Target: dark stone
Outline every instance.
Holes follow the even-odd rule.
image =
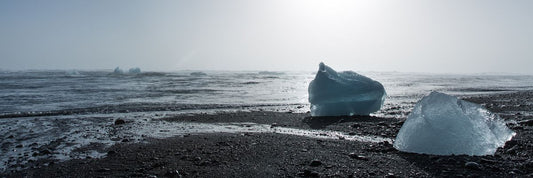
[[[127,139],[123,139],[122,142],[129,142],[130,140],[126,138]]]
[[[356,123],[357,124],[352,124],[351,127],[353,128],[357,128],[361,127],[361,125]]]
[[[448,158],[447,161],[449,163],[459,162],[455,159],[453,158],[452,158]],[[452,153],[452,155],[453,155],[453,154]]]
[[[22,148],[23,146],[24,145],[20,144],[15,147],[17,148]]]
[[[126,123],[125,120],[121,119],[116,119],[118,120],[115,120],[114,124],[117,125],[125,124]]]
[[[505,147],[511,147],[519,144],[519,142],[515,139],[511,139],[513,140],[508,141],[505,143]]]
[[[533,126],[533,119],[529,119],[531,120],[526,120],[519,122],[521,125],[529,126]]]
[[[201,166],[206,166],[211,165],[211,162],[207,160],[206,161],[202,161],[199,163],[194,165]]]
[[[110,151],[109,150],[107,154],[110,155],[116,154],[117,152],[113,150]]]
[[[8,136],[8,138],[15,138],[13,137],[15,136],[12,135]]]
[[[485,163],[496,164],[497,162],[497,161],[490,159],[482,158],[479,160],[483,163]]]
[[[100,172],[107,172],[111,170],[108,168],[101,168],[95,171]]]
[[[520,170],[516,168],[513,168],[512,171],[513,172],[517,174],[522,174],[524,173]]]
[[[360,155],[357,155],[357,154],[353,152],[349,154],[350,157],[355,159],[362,160],[366,160],[364,161],[368,160],[368,158],[364,156]]]
[[[467,162],[466,164],[465,162],[465,167],[469,169],[476,170],[482,170],[482,166],[478,163],[474,162]]]
[[[135,172],[143,173],[147,171],[143,168],[138,168],[140,169],[136,169]]]
[[[163,175],[166,177],[173,178],[180,178],[182,177],[178,170],[172,170],[174,171],[169,171]]]
[[[306,170],[303,171],[296,174],[301,177],[305,177],[309,175],[311,172],[312,171]]]
[[[311,161],[312,162],[308,165],[315,167],[322,165],[322,162],[318,160],[315,160]]]
[[[231,145],[226,142],[218,142],[217,145],[220,146],[229,146]]]
[[[393,145],[387,141],[383,141],[385,142],[380,142],[384,145],[382,146],[388,147],[392,147]]]
[[[513,130],[524,130],[524,127],[520,126],[515,126],[511,128],[513,128]]]
[[[201,157],[195,157],[194,160],[197,161],[201,161],[202,160]]]
[[[505,151],[507,153],[513,154],[517,152],[516,151],[520,148],[518,148],[518,145],[515,145]]]
[[[532,167],[533,167],[533,159],[531,159],[527,161],[524,165],[524,167],[529,167],[527,168]]]
[[[302,171],[304,172],[299,172],[297,175],[301,177],[318,177],[320,176],[318,172],[307,170]]]
[[[387,175],[385,175],[385,178],[394,178],[398,176],[396,176],[392,173],[387,173]]]
[[[309,177],[318,177],[321,175],[317,172],[313,171],[309,174]]]

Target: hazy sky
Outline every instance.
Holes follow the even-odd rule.
[[[527,0],[445,0],[439,1],[417,0],[370,0],[366,1],[310,0],[196,0],[181,1],[95,0],[78,1],[74,0],[54,0],[2,0],[0,4],[0,69],[111,69],[117,66],[124,68],[139,67],[144,70],[179,70],[184,69],[209,70],[317,70],[320,60],[335,68],[359,71],[385,71],[467,73],[496,72],[533,74],[533,1]]]

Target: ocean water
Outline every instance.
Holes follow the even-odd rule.
[[[104,148],[123,141],[142,142],[147,137],[160,138],[192,133],[231,132],[270,132],[317,136],[331,135],[336,138],[343,133],[331,133],[324,131],[295,131],[285,127],[278,130],[269,130],[267,126],[248,123],[246,129],[235,123],[214,124],[173,123],[163,121],[159,118],[182,114],[246,111],[309,112],[307,86],[314,77],[314,72],[265,72],[253,71],[231,72],[214,71],[200,72],[183,71],[177,72],[145,72],[138,74],[115,74],[110,71],[23,71],[21,72],[0,72],[0,135],[2,139],[0,147],[0,170],[23,169],[26,163],[43,159],[65,160],[90,157],[95,158],[105,156]],[[382,83],[388,94],[384,107],[375,115],[381,117],[399,118],[406,117],[416,102],[431,91],[438,91],[461,97],[533,89],[533,77],[522,75],[447,75],[389,72],[358,72]],[[119,127],[112,125],[117,118],[126,120],[127,124]]]
[[[68,71],[35,71],[33,72],[6,72],[0,73],[0,117],[8,118],[47,115],[69,115],[93,113],[105,114],[135,112],[170,111],[193,112],[197,110],[237,110],[260,107],[283,111],[289,109],[295,111],[303,112],[308,111],[307,86],[314,77],[314,72],[209,72],[205,75],[190,75],[192,72],[179,72],[167,73],[147,72],[139,74],[114,74],[107,71],[86,72]],[[414,102],[431,91],[440,91],[455,95],[468,95],[533,89],[533,77],[529,76],[511,75],[444,75],[401,73],[368,72],[363,74],[381,82],[385,86],[388,96],[386,104],[402,105]]]

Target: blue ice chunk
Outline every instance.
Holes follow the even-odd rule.
[[[130,68],[129,71],[130,74],[140,74],[141,73],[141,69],[138,67],[134,68]]]
[[[421,153],[437,155],[492,155],[496,152],[497,148],[502,146],[516,134],[507,127],[500,117],[484,108],[480,105],[458,99],[452,96],[437,92],[433,92],[423,98],[417,103],[400,130],[393,145],[396,149],[406,152]]]
[[[123,70],[118,67],[116,67],[113,72],[115,74],[122,74],[125,72]]]
[[[323,63],[320,63],[319,68],[314,80],[310,83],[308,88],[309,96],[309,101],[311,104],[311,116],[331,116],[354,115],[368,115],[379,110],[383,104],[386,97],[386,93],[382,84],[367,77],[356,73],[352,71],[347,71],[337,72]]]

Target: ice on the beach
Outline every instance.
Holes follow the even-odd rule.
[[[331,116],[354,115],[367,115],[380,109],[386,97],[386,93],[382,84],[367,77],[356,73],[352,71],[347,71],[337,72],[323,63],[320,63],[319,68],[314,80],[310,83],[308,88],[309,96],[309,101],[311,104],[311,116]]]
[[[394,147],[400,151],[440,155],[492,155],[496,152],[497,148],[502,146],[516,134],[507,127],[501,118],[479,105],[470,102],[464,101],[449,95],[437,92],[433,92],[423,98],[418,102],[400,130],[394,143]]]
[[[70,76],[79,76],[80,75],[79,71],[75,70],[67,70],[66,72],[65,70],[65,75]]]
[[[138,67],[134,68],[130,68],[129,71],[130,74],[137,74],[141,73],[141,69]]]
[[[207,74],[203,72],[193,72],[189,74],[192,76],[206,76]]]
[[[125,72],[123,70],[118,67],[116,67],[113,72],[115,74],[122,74]]]
[[[134,67],[136,68],[130,68],[127,73],[128,74],[139,74],[141,73],[141,69],[138,67]],[[113,72],[113,74],[125,74],[125,73],[121,68],[117,67],[116,67]]]

